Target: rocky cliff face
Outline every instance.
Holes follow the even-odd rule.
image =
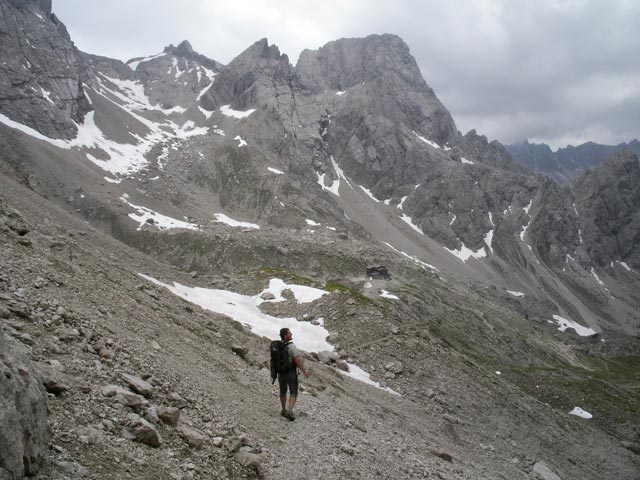
[[[73,138],[78,130],[73,122],[80,123],[90,106],[83,93],[82,84],[88,80],[82,59],[70,39],[65,27],[51,11],[51,1],[20,0],[0,2],[0,36],[3,48],[0,52],[0,111],[13,120],[31,127],[45,135],[54,138]]]
[[[571,184],[575,197],[575,201],[584,247],[595,264],[599,266],[607,265],[615,261],[624,261],[636,269],[640,267],[640,166],[637,156],[628,149],[613,154],[595,169],[576,178]]]
[[[567,186],[560,186],[548,180],[541,191],[540,208],[531,227],[531,233],[542,256],[556,268],[562,268],[571,259],[579,259],[587,270],[593,266],[601,268],[621,261],[638,269],[638,245],[640,193],[638,189],[639,167],[637,156],[628,149],[613,154],[596,168],[577,177]]]
[[[203,97],[201,102],[204,108],[211,111],[224,105],[228,105],[237,110],[246,110],[267,104],[274,104],[279,105],[279,95],[283,93],[287,97],[287,91],[292,80],[293,72],[286,55],[281,54],[277,46],[268,44],[267,39],[262,39],[254,44],[238,56],[228,65],[222,69],[214,84]]]

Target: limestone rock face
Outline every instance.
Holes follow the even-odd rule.
[[[321,136],[330,151],[342,151],[339,162],[343,170],[376,192],[375,184],[388,177],[412,177],[412,170],[416,170],[416,156],[412,155],[412,147],[419,139],[418,135],[441,146],[458,144],[458,132],[450,115],[424,80],[406,44],[396,35],[372,35],[361,39],[341,39],[330,43],[316,51],[304,50],[296,66],[296,75],[301,88],[323,97],[330,119],[326,119],[326,134]],[[324,127],[318,117],[319,127]]]
[[[28,352],[3,333],[0,333],[0,478],[20,478],[37,473],[41,459],[47,447],[50,435],[47,419],[47,401],[46,392],[29,358]]]
[[[623,261],[636,268],[640,263],[640,252],[638,248],[638,235],[640,231],[640,165],[637,157],[632,151],[625,150],[613,154],[595,170],[588,171],[571,182],[570,188],[559,185],[549,180],[545,182],[539,192],[540,208],[532,224],[530,234],[540,254],[556,268],[561,268],[567,262],[567,255],[578,256],[588,271],[591,266],[603,267],[615,261]]]
[[[472,157],[478,161],[488,165],[526,175],[528,171],[515,161],[503,145],[496,141],[489,142],[485,136],[477,134],[475,130],[472,130],[462,137],[462,143],[465,147],[463,151],[472,154]]]
[[[208,110],[214,110],[224,105],[230,105],[233,109],[241,111],[264,104],[278,104],[277,94],[281,88],[286,91],[292,81],[293,71],[287,55],[281,54],[277,46],[269,44],[265,37],[251,46],[238,56],[220,72],[212,86],[202,98],[202,106]]]
[[[535,244],[538,251],[548,262],[557,268],[561,268],[564,264],[568,254],[572,254],[580,246],[579,229],[577,219],[573,207],[571,195],[567,189],[549,180],[541,188],[541,206],[534,219],[530,230],[531,244]]]
[[[168,113],[179,114],[184,113],[189,106],[193,105],[212,83],[221,66],[218,62],[196,52],[193,49],[188,41],[183,41],[176,48],[173,44],[165,47],[162,53],[144,58],[133,58],[126,63],[132,75],[144,85],[144,90],[151,103],[169,111]]]
[[[83,92],[82,83],[88,80],[85,66],[79,53],[70,39],[65,27],[51,12],[51,1],[15,0],[0,3],[0,31],[2,35],[2,48],[0,52],[0,113],[45,135],[54,138],[73,138],[77,131],[74,121],[80,123],[91,107]]]
[[[640,230],[640,164],[636,155],[627,149],[613,154],[595,170],[589,171],[575,179],[572,183],[582,236],[589,255],[597,265],[601,266],[617,260],[623,260],[635,268],[640,267],[640,244],[639,240]]]

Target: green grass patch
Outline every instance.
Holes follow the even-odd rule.
[[[309,278],[299,275],[298,274],[286,271],[280,268],[268,266],[264,266],[259,269],[259,273],[267,277],[277,277],[290,282],[294,282],[301,285],[317,287],[319,283]]]
[[[343,284],[335,280],[331,280],[326,282],[323,287],[326,290],[330,292],[338,291],[342,293],[347,292],[354,298],[364,303],[372,303],[372,300],[360,293],[357,289]]]
[[[581,355],[582,359],[589,369],[575,367],[559,362],[554,366],[521,368],[515,367],[501,367],[506,379],[519,386],[522,390],[540,400],[560,410],[567,412],[575,406],[579,406],[594,415],[593,422],[616,436],[618,427],[627,424],[637,424],[640,417],[640,357],[621,357],[609,359],[598,358]]]

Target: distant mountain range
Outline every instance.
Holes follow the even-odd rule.
[[[576,146],[568,146],[564,148],[560,148],[554,153],[547,144],[530,143],[526,140],[506,146],[507,150],[515,160],[532,171],[546,175],[561,183],[566,183],[586,170],[597,166],[613,153],[625,149],[629,149],[637,155],[640,154],[640,142],[635,138],[632,142],[615,145],[605,145],[589,142]]]

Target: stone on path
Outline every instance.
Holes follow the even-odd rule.
[[[129,417],[128,431],[132,440],[155,448],[159,447],[161,443],[161,437],[157,430],[148,422],[136,414],[130,414]]]
[[[146,397],[150,397],[154,389],[152,385],[139,377],[127,374],[121,374],[122,377],[128,385],[133,391]]]
[[[107,397],[114,397],[124,403],[131,408],[136,409],[147,406],[149,402],[143,397],[135,393],[116,385],[110,385],[103,387],[102,394]]]
[[[166,424],[173,426],[176,426],[178,423],[181,411],[178,407],[173,407],[159,406],[157,409],[157,414],[161,421]]]
[[[208,438],[208,437],[194,429],[184,426],[179,426],[176,430],[182,439],[191,447],[200,447]]]

